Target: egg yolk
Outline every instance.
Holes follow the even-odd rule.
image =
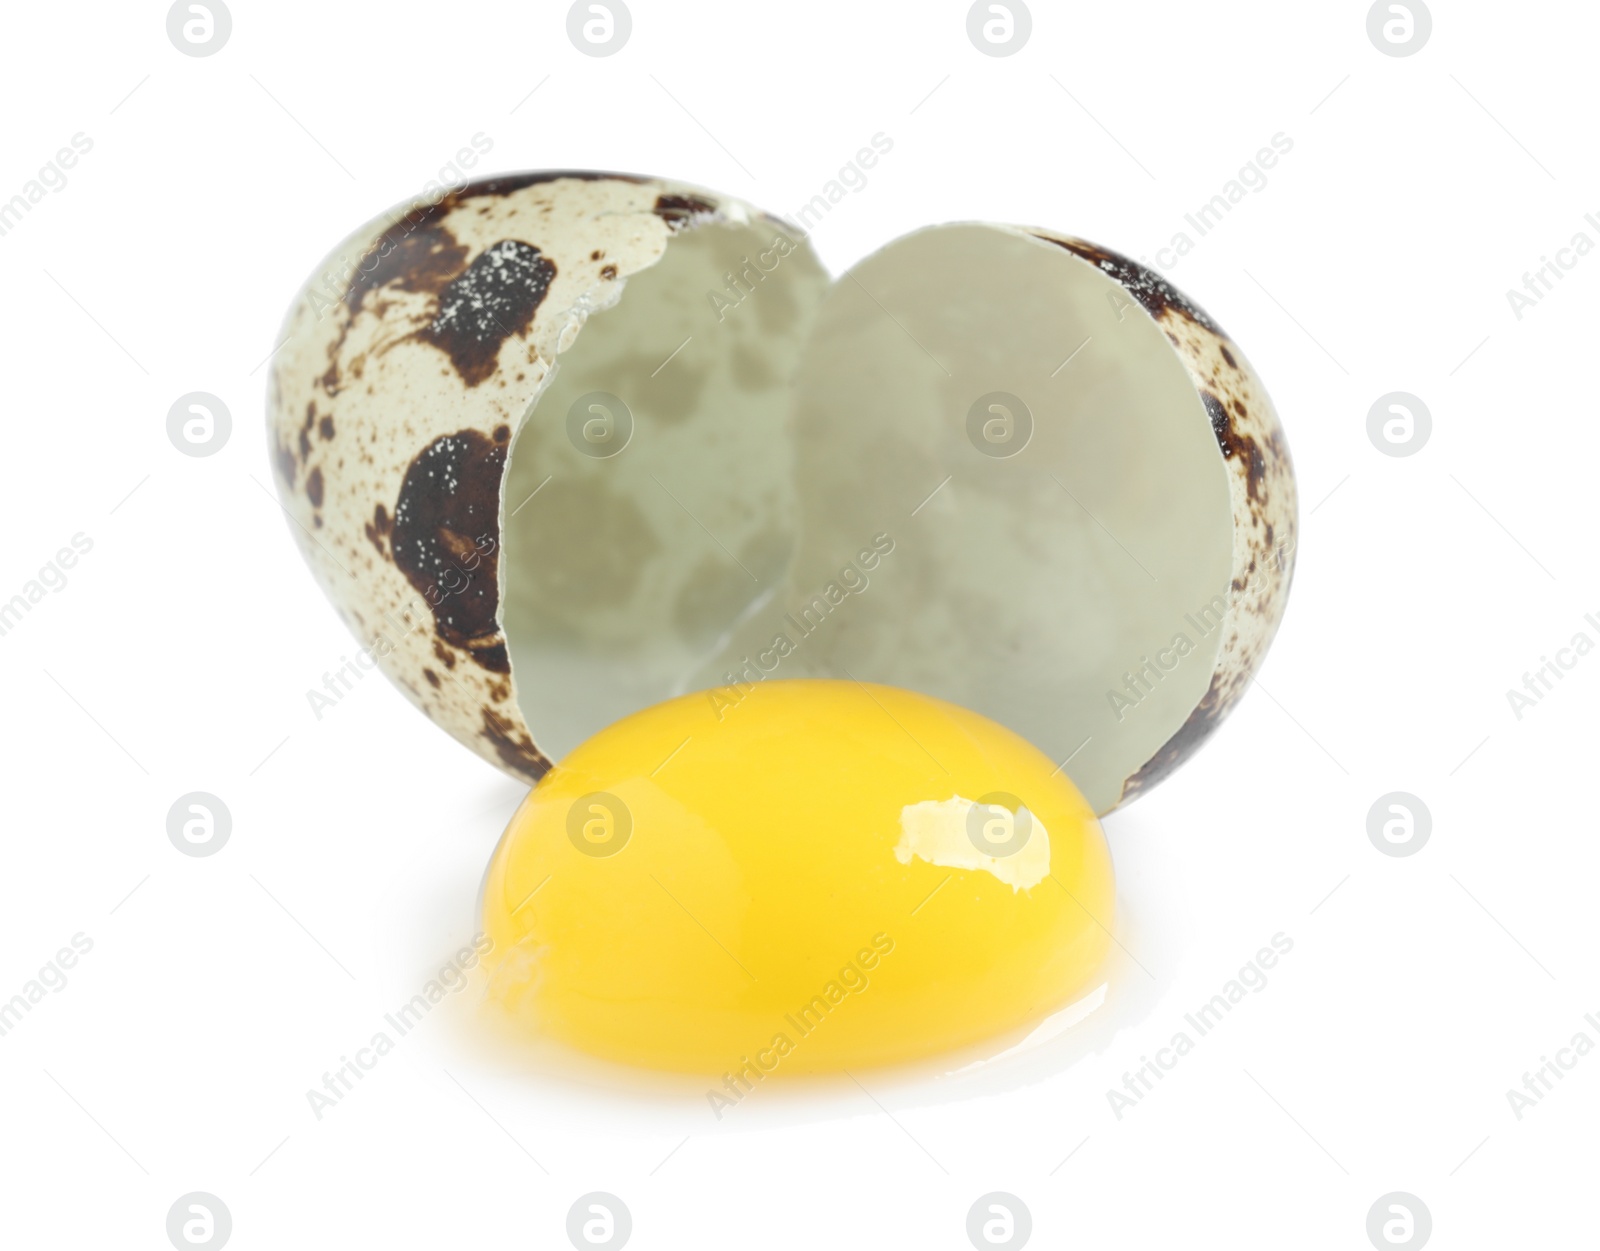
[[[489,996],[525,1029],[618,1062],[721,1075],[816,1072],[911,1060],[1017,1031],[1093,990],[1111,939],[1114,888],[1108,848],[1089,806],[1058,766],[1019,736],[971,711],[907,690],[840,680],[772,680],[680,697],[631,715],[581,744],[527,795],[495,852],[483,889]]]

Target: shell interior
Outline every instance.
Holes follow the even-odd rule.
[[[798,530],[794,449],[787,425],[795,366],[830,279],[809,251],[797,248],[759,279],[759,289],[732,310],[714,307],[707,293],[725,290],[724,275],[770,250],[774,228],[728,222],[679,233],[656,264],[629,279],[624,299],[591,317],[576,341],[558,357],[553,377],[514,436],[502,501],[502,619],[520,707],[542,750],[554,759],[624,715],[686,691],[735,621],[778,586],[793,558]]]
[[[631,278],[624,299],[592,316],[515,437],[502,501],[504,625],[520,707],[542,750],[555,759],[621,715],[699,688],[731,711],[744,685],[770,677],[848,677],[916,689],[971,708],[1015,729],[1062,762],[1098,812],[1117,805],[1126,782],[1172,738],[1207,693],[1217,658],[1235,543],[1227,470],[1199,392],[1160,326],[1109,275],[1023,230],[981,225],[936,226],[894,242],[833,283],[801,246],[741,291],[724,278],[772,238],[767,226],[709,223],[676,237],[660,262]],[[607,456],[583,448],[582,424],[632,421],[625,447]]]

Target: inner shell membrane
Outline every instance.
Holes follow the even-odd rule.
[[[555,759],[626,714],[687,691],[736,620],[777,588],[794,553],[798,523],[792,443],[786,429],[794,369],[830,280],[796,231],[773,224],[706,224],[672,235],[661,261],[628,279],[617,304],[592,314],[571,347],[558,357],[553,378],[515,435],[502,498],[502,617],[521,710],[541,750]]]
[[[1231,575],[1232,517],[1226,470],[1201,400],[1163,332],[1109,277],[1061,248],[1010,228],[959,224],[920,231],[870,256],[830,287],[809,253],[797,249],[719,318],[708,292],[728,293],[722,275],[768,241],[761,230],[703,230],[674,240],[660,265],[633,279],[623,301],[584,331],[515,445],[506,499],[507,631],[523,709],[539,745],[558,756],[620,716],[684,691],[703,689],[724,708],[764,678],[837,677],[914,689],[972,709],[1015,730],[1060,762],[1099,813],[1117,805],[1123,785],[1179,728],[1209,687]],[[564,430],[570,403],[594,389],[625,396],[635,416],[634,442],[608,461],[581,456]],[[535,499],[510,514],[550,474]]]

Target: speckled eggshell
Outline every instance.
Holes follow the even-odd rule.
[[[391,211],[354,233],[319,266],[290,309],[271,368],[268,403],[269,442],[279,492],[306,560],[340,613],[377,666],[440,726],[496,766],[532,782],[550,768],[519,711],[499,616],[500,496],[511,437],[546,380],[558,352],[570,346],[590,313],[616,303],[627,278],[659,260],[676,232],[708,220],[752,221],[761,215],[747,206],[684,184],[617,174],[538,172],[473,182],[438,201],[413,202]]]
[[[1297,490],[1287,442],[1267,391],[1238,346],[1205,311],[1152,270],[1120,254],[1071,236],[1035,229],[1036,236],[1061,247],[1122,285],[1133,302],[1161,328],[1194,384],[1228,470],[1233,519],[1232,581],[1222,643],[1206,693],[1178,731],[1124,785],[1119,807],[1154,786],[1197,751],[1222,722],[1248,688],[1280,624],[1294,572],[1297,525]]]

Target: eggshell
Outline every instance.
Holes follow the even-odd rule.
[[[1126,780],[1119,806],[1155,785],[1188,759],[1212,734],[1244,695],[1281,623],[1294,573],[1297,548],[1297,488],[1287,442],[1269,395],[1241,349],[1204,310],[1152,270],[1120,254],[1075,237],[1040,229],[1034,232],[1102,271],[1124,287],[1133,301],[1162,328],[1198,391],[1228,470],[1234,522],[1232,596],[1222,645],[1207,693],[1167,743]]]
[[[272,365],[268,403],[269,442],[277,484],[302,552],[323,589],[379,668],[440,726],[491,763],[531,783],[551,767],[519,710],[499,616],[500,492],[511,437],[560,351],[572,344],[590,313],[613,305],[629,277],[659,260],[676,232],[701,222],[750,219],[756,210],[685,184],[621,174],[543,171],[474,182],[438,201],[411,202],[359,228],[326,258],[293,302]]]
[[[543,171],[491,178],[390,211],[352,234],[324,260],[294,300],[272,361],[268,402],[269,445],[279,491],[305,560],[371,660],[444,730],[504,771],[532,783],[553,765],[519,695],[504,627],[507,600],[501,556],[508,460],[517,433],[592,317],[620,305],[629,280],[650,269],[689,231],[757,223],[804,237],[804,232],[735,199],[671,180],[583,171]],[[1187,375],[1225,467],[1232,518],[1232,587],[1221,642],[1202,698],[1142,748],[1123,748],[1096,808],[1106,812],[1152,787],[1197,750],[1241,699],[1281,620],[1295,564],[1296,491],[1283,431],[1263,385],[1239,348],[1204,311],[1154,272],[1103,247],[1045,229],[995,226],[1045,249],[1058,247],[1123,290],[1133,315],[1151,318]],[[570,749],[571,722],[553,750]]]

